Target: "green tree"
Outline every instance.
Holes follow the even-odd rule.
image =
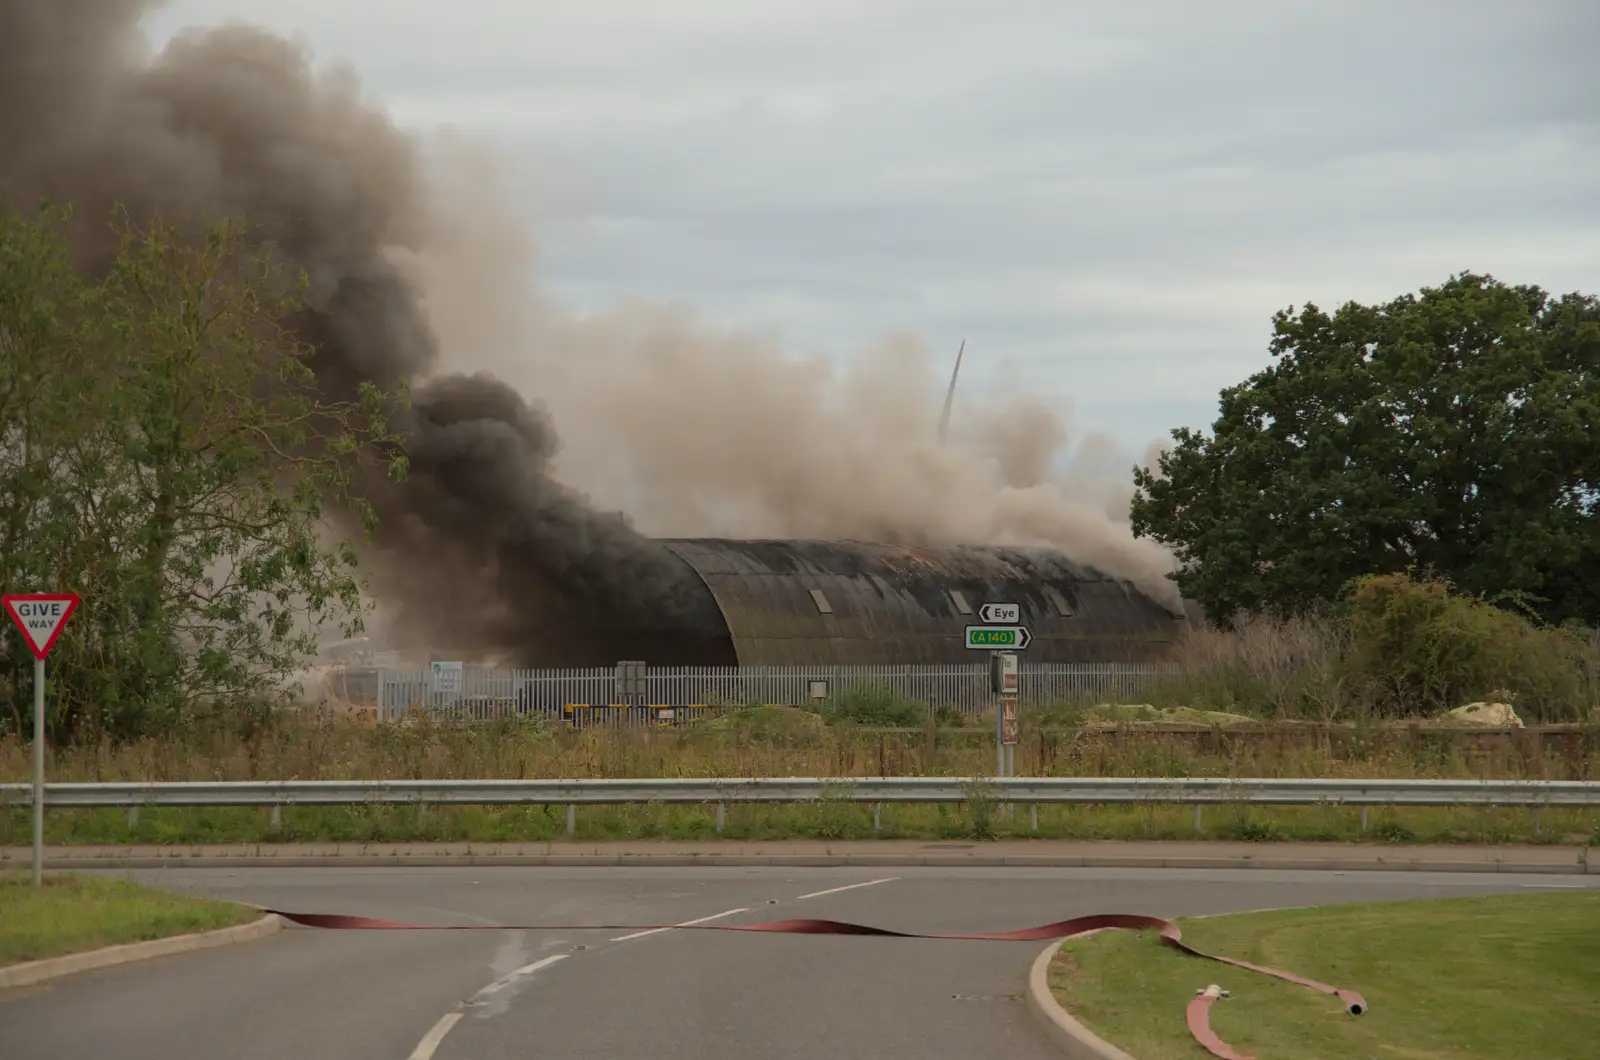
[[[1271,347],[1276,363],[1223,393],[1211,435],[1180,428],[1155,468],[1135,468],[1132,529],[1175,549],[1180,589],[1223,621],[1243,611],[1296,612],[1339,600],[1354,578],[1410,571],[1442,577],[1470,594],[1517,599],[1551,622],[1600,620],[1600,585],[1591,576],[1600,558],[1600,299],[1575,293],[1555,299],[1537,287],[1504,285],[1487,276],[1465,274],[1378,307],[1348,303],[1331,316],[1312,305],[1276,313]]]
[[[0,213],[0,594],[36,591],[57,585],[56,570],[73,566],[63,555],[74,548],[74,513],[62,501],[61,487],[81,425],[93,421],[83,413],[82,380],[93,378],[86,353],[95,347],[92,325],[98,314],[98,292],[73,272],[59,228],[66,220],[64,212],[48,208],[35,224],[13,213]],[[31,698],[31,656],[5,620],[3,634],[7,649],[0,661],[0,730],[27,731],[24,720]]]
[[[151,732],[193,716],[194,708],[265,692],[307,660],[325,623],[353,635],[364,612],[353,541],[335,532],[333,516],[370,534],[372,510],[351,488],[356,461],[377,453],[405,472],[387,421],[397,396],[367,386],[351,401],[328,400],[308,367],[312,350],[281,325],[296,312],[304,278],[288,274],[261,238],[240,225],[218,224],[191,235],[159,222],[141,226],[117,217],[110,265],[91,278],[72,270],[63,215],[49,211],[36,220],[13,214],[0,219],[0,260],[22,265],[0,275],[0,336],[10,336],[0,377],[0,399],[31,410],[32,420],[6,420],[6,433],[33,440],[0,470],[0,515],[6,518],[7,591],[75,591],[85,599],[52,657],[52,725],[57,739]],[[20,644],[14,647],[9,687],[14,720],[27,690]]]

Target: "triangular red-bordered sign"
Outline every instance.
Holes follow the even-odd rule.
[[[38,660],[45,660],[81,600],[77,594],[13,594],[0,597],[0,601]]]

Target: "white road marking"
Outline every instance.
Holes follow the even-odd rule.
[[[554,954],[518,968],[501,977],[480,990],[475,997],[482,997],[493,994],[515,982],[516,980],[567,958],[570,954]]]
[[[409,1060],[430,1060],[450,1029],[463,1017],[461,1012],[451,1012],[441,1017],[422,1039],[410,1055]]]
[[[554,954],[520,967],[492,982],[478,992],[468,1004],[490,997],[524,977],[567,958],[570,954]],[[448,1033],[462,1017],[463,1013],[458,1010],[446,1014],[430,1029],[410,1055],[409,1060],[430,1060]],[[710,922],[749,911],[749,907],[741,907],[704,917],[686,921],[670,926],[650,929],[612,938],[612,942],[628,941],[672,930],[676,927],[686,927]],[[832,888],[799,896],[796,900],[818,897],[894,881],[898,877],[890,877]]]
[[[798,896],[796,901],[872,886],[897,880],[899,878],[885,878],[827,889]]]
[[[409,1060],[430,1060],[449,1032],[462,1018],[464,1013],[459,1009],[443,1015],[424,1036],[410,1055]],[[554,954],[518,968],[494,981],[479,991],[467,1004],[471,1005],[498,992],[523,977],[567,958],[569,954]]]
[[[671,930],[675,927],[684,927],[700,924],[749,911],[748,908],[738,908],[709,916],[683,922],[676,925],[651,929],[613,938],[609,941],[617,942],[635,939]]]

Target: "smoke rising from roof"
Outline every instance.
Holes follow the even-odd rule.
[[[859,354],[841,375],[824,360],[790,357],[769,340],[718,332],[681,309],[630,301],[593,316],[570,312],[538,291],[534,246],[503,191],[506,168],[468,143],[398,130],[345,69],[316,69],[304,47],[243,25],[188,31],[153,55],[138,32],[144,0],[0,0],[0,195],[23,207],[42,195],[72,203],[86,242],[114,202],[179,221],[238,215],[271,229],[284,255],[312,281],[301,335],[318,347],[318,377],[336,391],[362,380],[413,382],[413,409],[405,425],[413,472],[406,486],[372,488],[383,522],[373,568],[376,595],[399,625],[440,646],[514,649],[532,637],[553,638],[577,619],[682,629],[716,622],[682,564],[644,535],[858,537],[894,541],[1050,544],[1170,599],[1166,554],[1126,530],[1127,470],[1105,475],[1089,442],[1058,476],[1070,432],[1047,407],[1024,396],[976,407],[959,393],[950,447],[936,444],[942,368],[914,337],[897,335]],[[634,528],[605,506],[630,512]]]

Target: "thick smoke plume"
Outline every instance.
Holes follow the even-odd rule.
[[[931,543],[1049,544],[1170,599],[1167,556],[1126,529],[1127,469],[1100,467],[1106,452],[1091,439],[1071,454],[1069,429],[1041,403],[1023,397],[975,407],[960,395],[950,446],[934,438],[945,370],[914,337],[896,336],[858,356],[842,376],[821,359],[794,359],[764,340],[716,332],[679,309],[630,302],[598,315],[576,315],[538,292],[533,244],[494,185],[504,169],[465,144],[399,131],[345,70],[318,71],[299,45],[240,25],[187,32],[153,55],[139,34],[142,0],[0,0],[0,196],[22,206],[42,195],[74,204],[87,241],[113,202],[178,220],[238,215],[267,228],[312,284],[302,335],[318,346],[318,377],[337,390],[363,379],[413,383],[413,410],[405,426],[413,476],[403,488],[374,488],[383,524],[375,565],[377,594],[397,625],[438,646],[516,651],[534,641],[560,655],[562,630],[582,626],[695,630],[716,624],[687,570],[646,536],[841,536]]]

